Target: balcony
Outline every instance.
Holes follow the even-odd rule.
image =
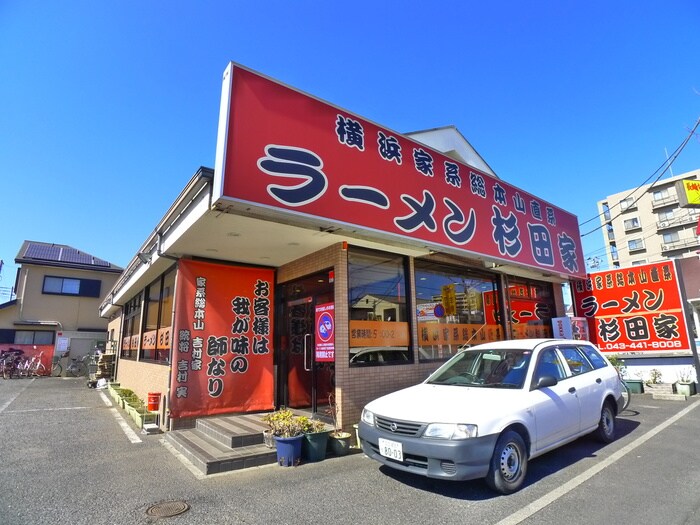
[[[679,201],[678,196],[674,195],[658,199],[652,200],[652,209],[655,209],[672,205],[677,205]]]
[[[668,243],[662,244],[661,247],[662,254],[674,251],[684,250],[688,250],[692,248],[697,248],[700,244],[700,240],[697,238],[689,238],[685,239],[682,239]]]
[[[700,211],[693,211],[678,217],[674,217],[670,219],[662,221],[658,221],[656,225],[657,231],[667,229],[690,225],[693,224],[697,224],[700,216]]]

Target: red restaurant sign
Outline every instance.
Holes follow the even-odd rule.
[[[389,235],[485,256],[494,261],[507,262],[569,276],[584,277],[584,269],[577,217],[495,177],[453,159],[409,138],[232,63],[224,74],[213,198],[223,206],[250,205],[295,216],[296,221],[317,225],[319,218],[376,236]]]
[[[611,352],[674,353],[685,353],[691,351],[679,280],[673,260],[589,274],[588,279],[574,281],[572,285],[576,315],[588,318],[590,340],[602,350]]]
[[[272,270],[228,266],[196,261],[180,260],[178,264],[174,341],[170,401],[171,415],[176,418],[239,412],[260,411],[273,409],[273,359],[272,354],[274,301],[273,296],[274,275]]]

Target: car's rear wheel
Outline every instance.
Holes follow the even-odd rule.
[[[514,431],[506,431],[499,438],[496,444],[486,479],[488,486],[492,489],[502,494],[509,494],[519,490],[524,482],[528,463],[526,446],[521,435]]]
[[[595,435],[597,439],[605,443],[611,443],[615,438],[616,423],[615,418],[615,414],[612,405],[609,401],[604,403],[603,407],[601,411],[601,416],[599,421],[598,428],[595,432]]]

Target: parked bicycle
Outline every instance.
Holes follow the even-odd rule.
[[[68,361],[65,370],[67,375],[74,377],[86,376],[88,370],[87,365],[92,358],[92,355],[86,355],[80,358],[70,356],[70,352],[68,351],[61,355],[55,355],[53,358],[51,375],[54,377],[59,377],[63,375],[63,366],[61,362],[65,359]]]
[[[24,352],[19,349],[11,349],[0,351],[0,372],[5,380],[14,377],[19,377],[19,368]]]

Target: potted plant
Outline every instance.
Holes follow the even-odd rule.
[[[275,441],[277,452],[277,461],[280,466],[297,466],[301,461],[301,452],[303,435],[301,422],[299,416],[295,416],[291,410],[284,408],[265,415],[261,420],[268,424]]]
[[[678,380],[675,385],[676,393],[684,395],[687,397],[689,397],[696,394],[696,385],[693,379],[693,367],[686,367],[677,372]]]
[[[607,358],[611,364],[617,371],[620,378],[625,384],[629,392],[632,393],[640,394],[644,392],[644,384],[641,378],[635,379],[628,378],[628,372],[624,360],[616,356],[611,356]]]
[[[305,416],[299,416],[299,421],[301,425],[304,436],[302,444],[302,459],[312,462],[323,460],[326,457],[328,438],[331,431],[323,421],[309,418]]]
[[[329,435],[329,442],[331,450],[335,455],[340,456],[348,454],[350,449],[351,433],[344,431],[339,424],[338,417],[338,407],[335,401],[335,397],[332,392],[329,396],[329,405],[328,412],[331,416],[333,420],[333,429]]]

